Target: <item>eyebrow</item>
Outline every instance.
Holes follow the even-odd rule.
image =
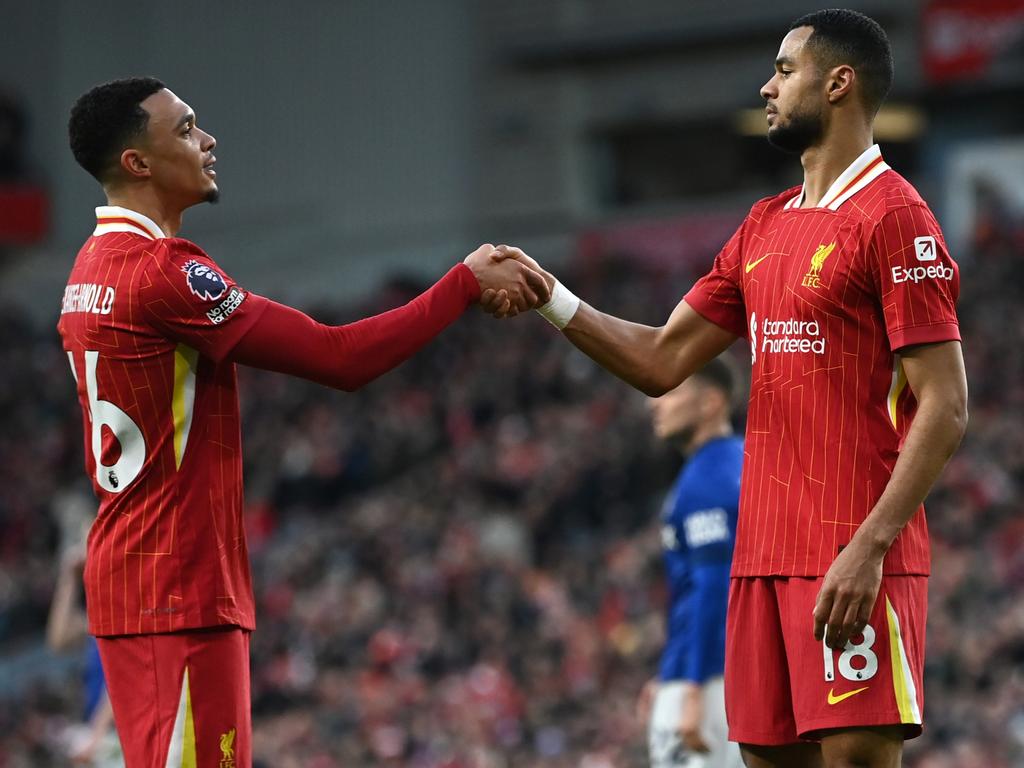
[[[795,66],[795,60],[787,56],[779,56],[775,62],[776,67],[787,66]]]

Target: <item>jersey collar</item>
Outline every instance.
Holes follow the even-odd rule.
[[[116,232],[128,232],[141,235],[152,240],[165,238],[166,236],[155,222],[141,213],[125,208],[117,206],[100,206],[96,208],[97,224],[92,236],[101,235]]]
[[[844,203],[890,168],[882,158],[879,146],[874,144],[862,153],[833,183],[815,207],[836,210]],[[785,209],[800,208],[804,199],[804,188],[801,186],[801,193],[785,204]]]

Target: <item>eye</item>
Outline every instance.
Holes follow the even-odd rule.
[[[784,70],[786,69],[780,70],[781,77],[788,77],[793,72],[790,70]]]

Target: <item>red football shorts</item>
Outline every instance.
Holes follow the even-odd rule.
[[[249,768],[251,764],[251,732],[249,654],[249,632],[232,627],[174,633],[97,638],[104,672],[127,768]]]
[[[869,623],[862,634],[852,638],[843,651],[833,651],[814,639],[812,613],[823,578],[743,577],[731,579],[727,624],[725,679],[729,740],[756,745],[780,745],[816,739],[824,729],[903,724],[906,739],[921,734],[923,699],[922,677],[927,607],[927,576],[888,576],[884,578]]]

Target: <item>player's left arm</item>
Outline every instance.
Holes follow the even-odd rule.
[[[959,444],[967,425],[967,383],[960,341],[947,341],[906,347],[899,352],[909,386],[917,401],[917,410],[890,479],[878,501],[850,542],[837,557],[825,576],[814,611],[814,633],[817,640],[825,638],[829,647],[842,650],[851,636],[860,631],[868,621],[880,587],[883,559],[895,539],[920,506],[943,468]]]

